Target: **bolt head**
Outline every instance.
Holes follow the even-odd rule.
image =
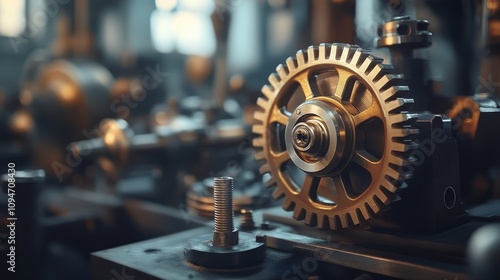
[[[238,229],[234,228],[232,232],[221,232],[213,231],[212,245],[216,247],[230,247],[236,245],[238,245],[239,241],[239,234]]]

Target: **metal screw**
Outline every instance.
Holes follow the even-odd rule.
[[[233,246],[238,244],[238,230],[234,228],[233,195],[233,178],[229,177],[216,177],[214,180],[214,215],[215,227],[213,233],[213,238],[212,240],[213,246],[220,247],[226,247]]]
[[[295,143],[298,147],[302,148],[306,148],[309,144],[311,141],[310,133],[309,132],[304,125],[300,125],[295,131],[294,135]]]

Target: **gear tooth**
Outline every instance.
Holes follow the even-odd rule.
[[[404,110],[402,109],[407,109],[408,106],[414,103],[413,99],[400,98],[396,98],[396,99],[385,103],[390,113],[396,110],[397,109]]]
[[[376,62],[373,56],[368,56],[364,61],[359,68],[360,70],[361,71],[365,73],[365,74],[369,72]]]
[[[365,204],[364,203],[360,209],[359,207],[359,210],[362,216],[363,220],[368,221],[370,219],[370,215]]]
[[[363,212],[364,208],[357,208],[356,211],[356,215],[359,222],[359,224],[361,224],[366,221],[365,216]]]
[[[387,168],[386,173],[386,175],[393,179],[393,180],[401,182],[402,181],[409,178],[407,172],[404,172],[402,166],[399,171],[392,168]]]
[[[407,137],[411,135],[414,135],[419,133],[419,131],[418,129],[408,128],[393,128],[391,132],[391,136],[394,137],[398,138]]]
[[[309,46],[307,50],[308,61],[313,61],[317,60],[318,49],[317,48],[313,46]]]
[[[264,160],[265,158],[265,153],[263,151],[255,153],[255,156],[254,156],[256,160]]]
[[[382,210],[383,205],[384,206],[386,206],[391,202],[390,197],[393,195],[389,193],[383,193],[385,192],[381,191],[380,186],[379,189],[374,196],[374,200],[375,198],[378,200],[376,200]]]
[[[332,59],[339,60],[341,53],[343,49],[344,45],[339,43],[336,43],[332,44],[332,45],[329,59],[334,60]]]
[[[289,72],[287,66],[282,64],[280,64],[276,69],[277,72],[279,76],[281,81],[285,80],[287,77]]]
[[[280,198],[284,197],[284,192],[280,190],[282,189],[276,188],[275,188],[272,194],[272,195],[275,200],[282,199]],[[273,184],[270,185],[270,186],[274,184],[275,183],[273,179]],[[267,184],[266,185],[267,187]]]
[[[370,198],[369,207],[373,213],[373,214],[377,215],[376,214],[380,212],[381,208],[377,202],[375,200],[376,196],[374,195],[371,200]],[[378,201],[378,198],[377,199]]]
[[[394,142],[393,142],[391,146],[392,151],[399,152],[403,153],[408,151],[412,149],[410,148],[413,146],[404,143]]]
[[[314,227],[318,226],[318,223],[317,214],[311,211],[307,211],[309,212],[306,212],[305,220],[305,224],[309,226]]]
[[[267,100],[261,97],[260,96],[257,100],[257,105],[261,108],[265,110],[267,106],[268,102],[267,104]]]
[[[382,79],[380,78],[386,77],[389,81],[398,77],[398,75],[391,74],[391,73],[394,69],[392,65],[388,64],[384,64],[380,63],[382,64],[376,64],[373,69],[369,76],[373,81],[378,82]]]
[[[274,190],[272,195],[275,200],[277,200],[283,198],[285,196],[285,192],[284,194],[283,191],[278,188],[274,189]],[[275,184],[274,180],[272,181],[270,182],[272,182],[269,186],[269,187]],[[268,187],[267,185],[266,183],[266,187]]]
[[[355,225],[359,225],[360,223],[359,219],[355,211],[354,213],[350,213],[348,214],[352,224]]]
[[[346,61],[348,64],[350,61],[349,57],[351,50],[351,46],[347,44],[347,46],[346,44],[342,50],[342,52],[340,58],[341,61]]]
[[[376,214],[373,210],[368,202],[365,202],[363,206],[364,206],[363,211],[364,209],[363,214],[365,218],[366,216],[366,220],[373,219],[376,215]]]
[[[274,96],[275,95],[274,90],[270,85],[264,85],[261,90],[261,91],[268,99],[272,99]]]
[[[297,64],[297,60],[291,57],[290,57],[286,59],[286,64],[288,68],[289,71],[291,71],[297,68],[298,66]]]
[[[329,227],[329,229],[332,230],[336,230],[335,221],[335,219],[333,218],[329,218],[329,223],[328,221]]]
[[[264,112],[259,111],[255,111],[254,114],[254,119],[263,123],[264,123],[265,119],[266,119],[265,114]]]
[[[381,210],[386,206],[388,205],[390,201],[388,197],[383,193],[380,190],[373,195],[373,199],[375,203],[378,207],[379,211],[377,213]]]
[[[417,116],[416,114],[405,113],[402,113],[398,114],[391,114],[388,118],[391,123],[394,124],[404,123],[412,120],[418,117]]]
[[[394,155],[390,155],[389,158],[389,163],[393,164],[397,166],[402,167],[406,166],[410,163],[409,162],[407,159]]]
[[[264,139],[262,138],[254,138],[252,141],[252,145],[255,147],[264,147]]]
[[[402,98],[396,98],[396,99],[385,103],[387,107],[389,112],[390,112],[401,107],[405,104],[403,100],[405,100]]]
[[[293,214],[293,218],[296,220],[300,221],[305,219],[306,213],[306,212],[304,208],[295,207]]]
[[[400,186],[399,185],[399,189],[404,189],[408,187],[408,184],[406,182],[402,182]]]
[[[265,187],[270,187],[276,184],[275,180],[273,180],[275,179],[271,177],[273,176],[270,176],[264,180],[264,183]],[[273,198],[274,196],[274,191],[273,193]],[[275,191],[277,190],[276,188]],[[277,199],[280,197],[276,198]]]
[[[375,81],[375,87],[376,87],[381,91],[383,91],[393,85],[397,85],[396,83],[400,82],[403,78],[403,76],[399,74],[387,74],[387,66],[382,65],[378,63],[369,74],[368,76],[374,81]]]
[[[256,134],[261,134],[261,136],[264,132],[264,126],[262,125],[253,125],[252,128],[252,132]]]
[[[281,83],[279,76],[275,73],[273,73],[269,75],[268,80],[273,88],[276,89],[280,87],[280,83]]]
[[[328,229],[330,228],[329,217],[327,215],[323,215],[320,220],[318,217],[318,225],[319,223],[318,227],[322,229]]]
[[[286,196],[285,195],[284,203],[283,201],[282,208],[286,211],[290,211],[294,209],[295,208],[295,204],[291,199]]]
[[[358,69],[361,66],[364,61],[370,54],[370,52],[362,49],[360,48],[358,48],[354,54],[352,59],[352,63],[354,63]]]
[[[331,45],[330,44],[322,43],[319,46],[319,59],[325,59],[329,58],[327,56],[328,51],[331,47]]]
[[[348,220],[348,215],[350,214],[346,213],[344,213],[339,215],[340,219],[340,222],[341,228],[348,228],[349,225]]]
[[[306,64],[306,58],[303,50],[299,50],[296,54],[296,56],[298,67],[300,67]]]
[[[338,44],[338,47],[336,51],[335,58],[338,60],[342,61],[346,61],[348,53],[350,46],[349,44]]]
[[[382,91],[380,95],[382,100],[385,102],[392,99],[406,94],[409,92],[409,88],[406,86],[392,86]]]
[[[261,174],[265,173],[270,172],[270,168],[269,164],[265,163],[267,164],[262,165],[259,169],[259,171]]]
[[[380,185],[380,189],[384,192],[395,193],[398,189],[394,184],[385,178],[384,177],[382,184]]]

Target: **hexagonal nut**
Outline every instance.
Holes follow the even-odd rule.
[[[218,232],[214,231],[213,234],[213,238],[212,240],[213,246],[220,247],[227,247],[237,245],[239,241],[238,229],[234,228],[232,232]]]

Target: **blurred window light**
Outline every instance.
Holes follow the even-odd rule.
[[[190,55],[212,56],[215,52],[216,48],[216,40],[214,31],[210,16],[215,6],[214,1],[202,0],[180,0],[176,1],[162,0],[156,0],[157,9],[151,14],[151,28],[153,44],[156,50],[163,53],[170,53],[176,51],[183,54]],[[164,7],[172,7],[168,10]],[[175,5],[171,3],[175,1]],[[167,4],[174,5],[169,6]]]
[[[24,32],[26,25],[26,15],[25,0],[0,0],[0,36],[15,37],[19,36]]]
[[[229,31],[228,46],[228,70],[232,73],[246,73],[255,69],[262,61],[262,51],[260,35],[261,30],[260,25],[259,6],[261,4],[257,1],[253,1],[241,0],[237,2],[233,2],[232,7],[231,27]]]

